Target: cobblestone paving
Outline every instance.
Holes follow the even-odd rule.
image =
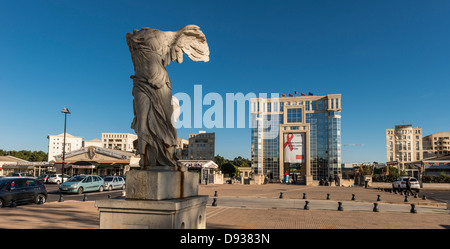
[[[430,200],[422,200],[419,193],[419,198],[409,197],[410,202],[404,204],[404,195],[395,194],[374,189],[366,189],[359,187],[313,187],[294,185],[270,184],[260,186],[223,184],[225,185],[214,185],[200,186],[199,195],[209,195],[210,199],[206,209],[208,229],[406,229],[450,229],[450,210],[446,210],[446,203]],[[42,205],[20,205],[15,208],[7,207],[0,209],[0,229],[99,229],[99,214],[94,201],[66,201],[64,202],[53,202]],[[247,207],[225,206],[219,201],[218,207],[210,205],[216,190],[218,195],[218,201],[222,197],[248,199],[252,198],[261,200],[264,205],[268,203],[274,204],[283,191],[283,199],[297,199],[302,201],[303,193],[306,193],[307,199],[314,203],[325,202],[326,194],[330,193],[330,202],[344,201],[348,205],[354,193],[357,199],[351,203],[372,204],[377,200],[377,194],[381,197],[380,205],[382,209],[378,212],[369,211],[350,211],[344,207],[344,211],[330,210],[304,210],[300,208],[277,208],[266,206]],[[438,209],[441,213],[414,213],[399,211],[391,212],[388,208],[400,204],[407,206],[414,202],[418,207]]]

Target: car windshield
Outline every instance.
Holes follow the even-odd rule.
[[[113,179],[113,177],[106,177],[105,176],[104,181],[112,181]]]
[[[78,182],[83,180],[86,176],[78,175],[79,176],[74,176],[68,179],[67,181],[72,182]]]

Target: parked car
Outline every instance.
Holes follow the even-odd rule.
[[[53,183],[60,184],[62,181],[62,174],[51,174],[48,176],[47,183]],[[68,180],[69,176],[65,175],[64,176],[64,182]]]
[[[0,178],[0,207],[7,206],[11,206],[13,199],[16,204],[31,202],[38,203],[41,199],[43,204],[47,199],[48,194],[45,185],[41,182],[33,178],[25,177],[9,177],[5,178]]]
[[[104,180],[100,177],[95,175],[78,175],[70,178],[59,186],[60,191],[63,193],[76,193],[81,194],[85,192],[95,191],[99,191],[101,192],[104,190],[105,186]]]
[[[44,183],[48,183],[47,182],[49,175],[47,174],[43,174],[41,175],[36,179]]]
[[[117,176],[108,176],[104,177],[105,184],[105,188],[106,190],[119,189],[125,189],[125,181],[123,177]]]
[[[394,190],[396,190],[401,191],[406,189],[406,184],[409,177],[398,177],[392,184],[393,191]],[[420,184],[418,180],[416,178],[412,177],[411,178],[411,190],[414,190],[418,192],[420,191]]]
[[[33,175],[29,173],[21,172],[15,172],[13,173],[12,173],[11,177],[33,177]]]

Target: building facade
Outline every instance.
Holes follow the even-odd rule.
[[[179,138],[177,138],[177,140],[176,153],[179,160],[187,160],[189,157],[189,150],[188,152],[189,146],[189,141],[185,139]]]
[[[99,139],[92,139],[94,140],[86,141],[82,141],[82,147],[87,147],[91,146],[102,147],[102,141]]]
[[[319,181],[328,177],[341,174],[341,94],[330,94],[325,96],[296,96],[267,99],[261,98],[254,98],[250,100],[251,129],[251,145],[252,167],[254,174],[266,177],[273,181],[281,181],[284,175],[288,173],[294,181],[306,184],[312,184],[312,181]]]
[[[47,137],[49,141],[48,144],[48,161],[55,161],[55,156],[63,153],[64,141],[64,133],[57,135],[48,135]],[[66,133],[66,137],[65,146],[66,146],[65,151],[67,153],[73,150],[77,150],[81,148],[82,146],[82,142],[83,138],[81,137],[76,137]]]
[[[423,137],[423,158],[437,157],[440,156],[450,155],[450,132],[439,132]]]
[[[400,170],[404,170],[407,163],[414,161],[418,161],[423,159],[422,132],[422,128],[416,128],[411,125],[396,125],[394,129],[390,128],[386,129],[386,141],[387,157],[387,161],[389,165],[397,165]]]
[[[199,131],[199,133],[189,133],[188,158],[190,160],[214,160],[215,152],[215,133],[206,133],[206,131]]]
[[[135,151],[134,144],[133,146],[133,141],[137,139],[137,135],[128,133],[102,133],[102,147],[104,148],[118,150],[133,152]]]
[[[95,174],[100,176],[113,175],[118,175],[125,176],[128,171],[133,168],[139,169],[139,156],[127,151],[110,149],[94,146],[87,147],[83,147],[77,150],[74,150],[69,153],[66,153],[65,157],[64,173],[71,176],[82,174]],[[57,173],[62,173],[62,154],[55,156],[56,160],[54,165]]]

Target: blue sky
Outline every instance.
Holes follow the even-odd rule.
[[[64,115],[60,112],[65,106],[73,113],[68,116],[67,133],[87,139],[101,138],[101,132],[135,132],[129,127],[133,117],[131,96],[133,67],[125,38],[127,32],[145,27],[174,31],[188,24],[197,24],[206,35],[211,54],[209,63],[190,61],[186,56],[182,64],[173,63],[167,67],[173,85],[173,93],[184,92],[193,96],[194,85],[201,84],[203,93],[216,92],[225,97],[225,93],[276,93],[311,92],[317,95],[342,93],[342,144],[364,144],[364,146],[343,146],[342,151],[342,162],[386,162],[385,130],[401,123],[423,128],[424,135],[450,130],[449,100],[450,86],[450,1],[303,1],[230,1],[3,1],[0,12],[0,150],[47,150],[48,141],[46,135],[63,133]],[[233,129],[181,129],[177,130],[179,137],[187,138],[188,133],[204,130],[216,133],[216,153],[231,159],[239,155],[250,158],[250,132],[249,128]]]

